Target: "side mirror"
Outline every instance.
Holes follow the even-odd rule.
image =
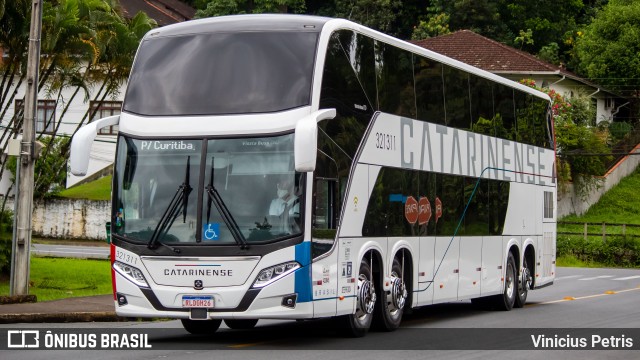
[[[294,154],[295,170],[299,172],[309,172],[315,170],[317,155],[317,134],[318,130],[317,123],[322,120],[333,119],[336,115],[336,109],[321,109],[301,119],[296,125],[294,143]]]
[[[99,130],[105,127],[119,124],[120,115],[116,115],[109,117],[103,118],[92,122],[79,129],[72,138],[70,158],[70,169],[72,174],[78,176],[82,176],[86,175],[88,168],[91,146]]]

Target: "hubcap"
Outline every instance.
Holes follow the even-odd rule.
[[[401,278],[400,278],[394,273],[391,277],[392,281],[391,282],[391,300],[392,310],[402,310],[406,302],[407,294],[406,286],[405,285]]]
[[[522,278],[521,280],[523,288],[522,291],[524,292],[530,289],[531,289],[532,282],[532,278],[529,269],[525,267],[522,272]]]
[[[510,265],[507,270],[508,270],[507,279],[506,289],[507,295],[510,299],[513,296],[514,290],[513,268]]]
[[[357,316],[360,317],[367,315],[372,314],[375,306],[376,296],[374,286],[372,282],[366,278],[366,276],[360,273],[358,280],[358,292],[357,299],[358,307]]]

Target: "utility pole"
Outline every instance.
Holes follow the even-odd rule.
[[[36,155],[35,150],[35,118],[37,106],[38,84],[38,76],[40,57],[40,44],[42,24],[42,0],[32,0],[32,8],[29,41],[27,72],[27,90],[25,96],[24,107],[23,136],[20,145],[18,180],[18,192],[16,198],[16,216],[13,244],[11,284],[10,295],[28,295],[30,261],[31,227],[34,186],[34,168]]]

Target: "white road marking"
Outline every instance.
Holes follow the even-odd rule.
[[[587,278],[582,278],[577,280],[586,281],[590,280],[599,279],[609,278],[614,277],[611,275],[602,275],[604,276],[599,276]]]
[[[557,280],[555,281],[563,279],[562,280],[566,279],[575,278],[583,276],[584,275],[569,275],[571,276],[568,276],[558,277],[554,279]]]
[[[628,280],[640,278],[640,275],[636,275],[638,276],[630,276],[621,278],[611,279],[614,280]]]

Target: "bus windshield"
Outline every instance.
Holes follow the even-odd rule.
[[[115,166],[113,232],[125,240],[140,244],[174,244],[199,243],[205,245],[224,245],[262,243],[301,234],[304,184],[304,176],[294,171],[293,152],[293,133],[281,136],[257,138],[157,140],[153,139],[134,139],[121,135],[119,139]]]
[[[238,33],[207,33],[145,39],[139,48],[129,80],[123,111],[148,116],[191,115],[212,115],[273,112],[309,105],[316,44],[318,34],[313,32],[242,32]]]

